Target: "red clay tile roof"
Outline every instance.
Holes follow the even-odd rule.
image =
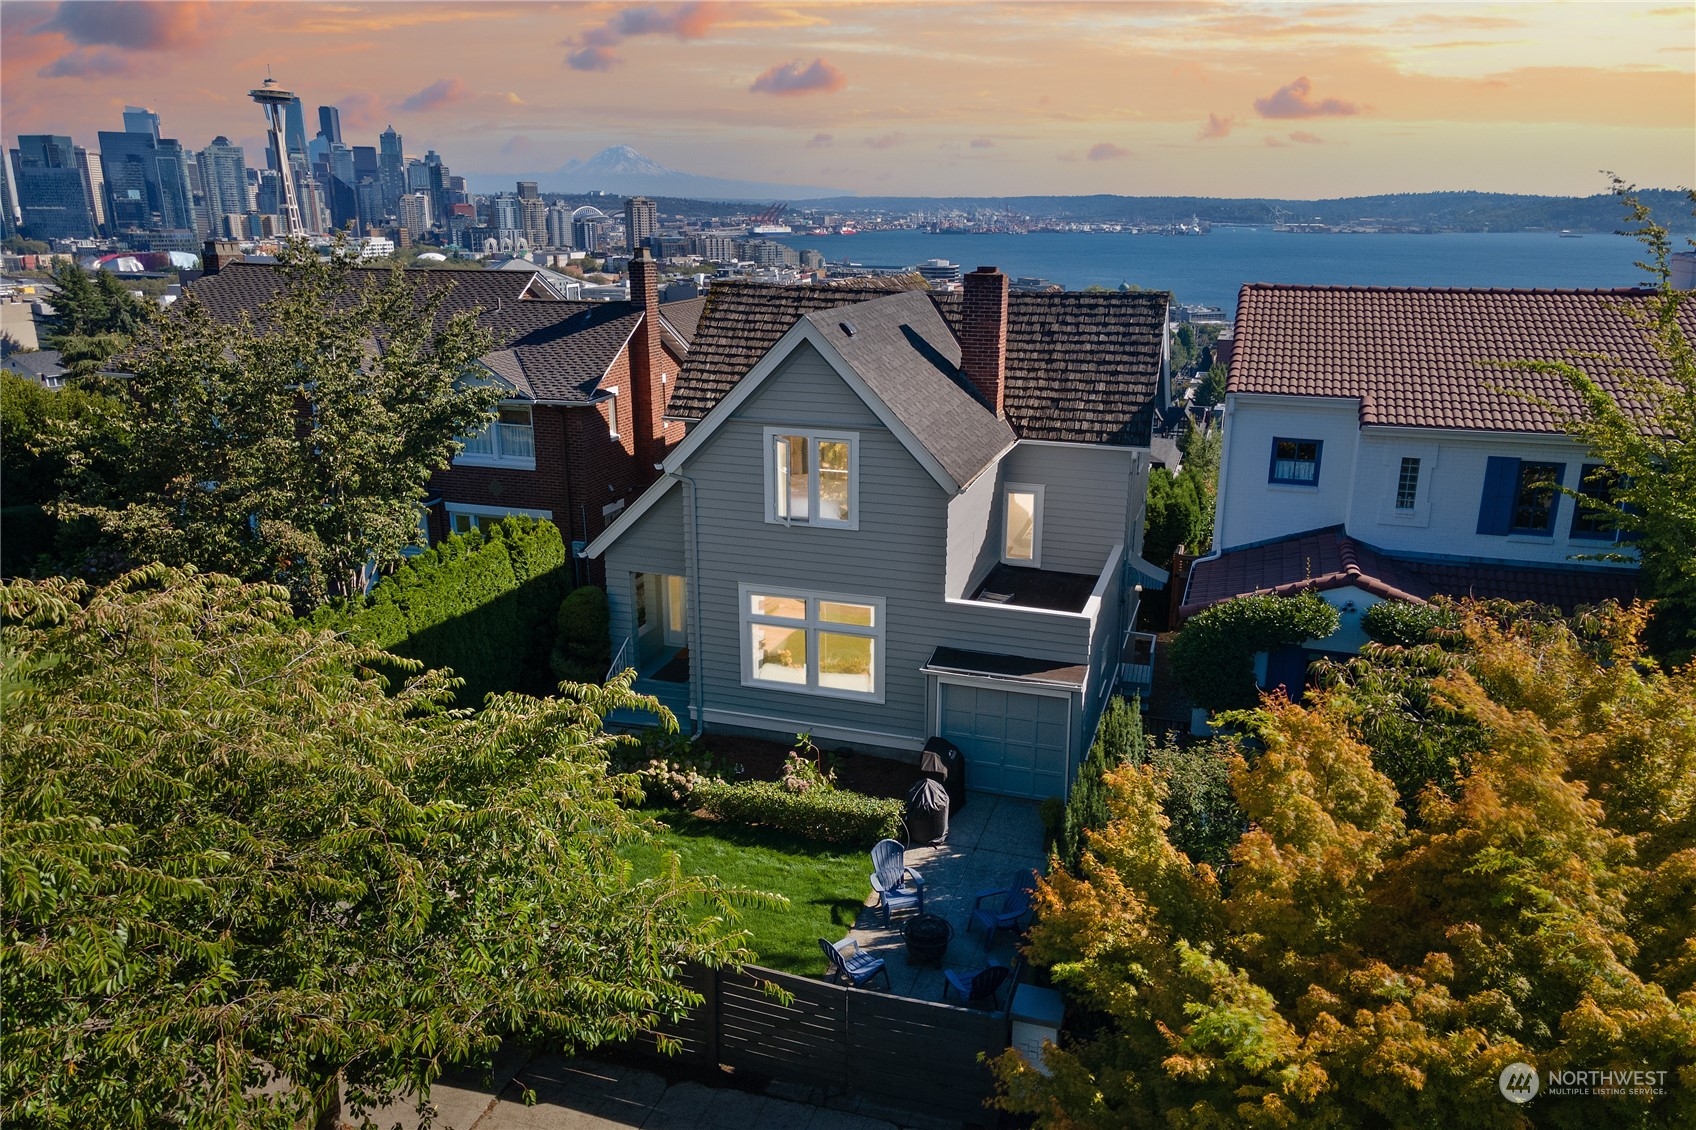
[[[1568,362],[1587,372],[1630,410],[1643,411],[1618,372],[1662,375],[1667,368],[1629,311],[1644,309],[1653,290],[1541,290],[1338,287],[1248,284],[1240,292],[1229,384],[1230,392],[1358,398],[1361,424],[1545,433],[1563,432],[1562,419],[1582,409],[1575,394],[1560,377],[1505,369],[1496,363],[1527,360]],[[1681,321],[1687,335],[1696,334],[1696,306],[1685,305]],[[1548,402],[1543,405],[1508,389]]]
[[[1341,527],[1329,527],[1227,552],[1216,558],[1199,560],[1194,565],[1180,614],[1186,617],[1231,597],[1256,593],[1291,595],[1305,590],[1322,591],[1352,586],[1384,598],[1423,602],[1435,595],[1539,602],[1567,609],[1611,599],[1626,602],[1637,594],[1638,570],[1612,566],[1519,565],[1399,558],[1345,535]]]

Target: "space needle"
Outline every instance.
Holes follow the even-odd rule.
[[[250,98],[264,108],[269,126],[269,141],[273,167],[278,170],[281,185],[282,211],[288,236],[303,236],[307,233],[303,224],[290,164],[284,149],[285,124],[284,119],[285,108],[295,99],[293,92],[280,88],[272,77],[267,77],[262,87],[250,91]]]

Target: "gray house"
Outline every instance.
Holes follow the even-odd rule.
[[[687,437],[664,461],[665,476],[585,550],[606,563],[616,667],[635,666],[640,690],[660,697],[686,725],[788,738],[805,729],[821,744],[915,755],[933,734],[949,738],[967,754],[973,788],[1030,798],[1063,795],[1117,678],[1140,584],[1164,584],[1165,574],[1139,559],[1152,407],[1166,398],[1165,294],[1009,294],[1006,277],[987,267],[967,277],[963,295],[843,288],[715,287],[667,413],[690,422]]]

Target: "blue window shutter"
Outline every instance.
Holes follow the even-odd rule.
[[[1520,459],[1507,457],[1488,457],[1476,533],[1482,535],[1505,536],[1509,533],[1518,483]]]

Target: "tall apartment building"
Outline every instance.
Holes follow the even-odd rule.
[[[548,242],[547,215],[547,205],[540,195],[536,181],[518,181],[517,186],[517,199],[520,212],[520,223],[529,247],[536,248],[546,246]]]
[[[647,240],[658,232],[657,209],[654,201],[645,197],[638,196],[628,198],[625,203],[626,249],[633,254],[638,248],[646,245]]]
[[[89,150],[82,146],[74,146],[74,152],[78,168],[82,178],[90,212],[93,217],[97,232],[104,232],[107,228],[104,179],[97,154],[90,160]]]
[[[239,238],[247,207],[247,173],[244,150],[220,134],[199,153],[198,161],[209,225],[214,238]]]
[[[557,203],[547,207],[545,220],[546,228],[546,245],[551,248],[562,250],[572,248],[572,230],[571,217],[572,209],[564,203]]]
[[[77,164],[74,144],[68,135],[19,135],[19,146],[11,152],[24,233],[31,238],[41,240],[87,238],[94,234],[95,228],[82,172]]]
[[[431,202],[428,194],[420,192],[401,195],[398,200],[397,209],[399,225],[415,237],[429,230],[432,222]]]

